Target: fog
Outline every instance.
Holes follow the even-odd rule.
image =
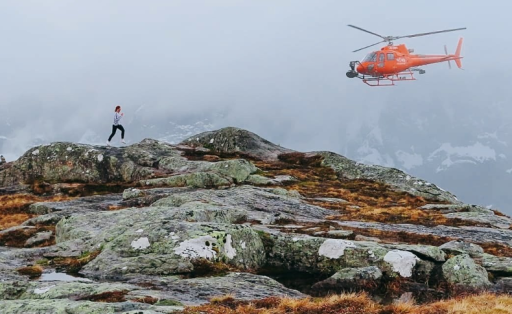
[[[18,1],[2,0],[0,4],[0,70],[0,151],[10,160],[16,159],[32,145],[53,141],[77,141],[104,144],[110,132],[114,107],[121,104],[125,116],[123,121],[129,144],[147,137],[166,136],[201,121],[200,129],[235,126],[250,130],[275,143],[300,151],[331,150],[362,161],[404,168],[392,154],[404,143],[417,153],[424,146],[423,161],[443,142],[469,144],[484,132],[490,133],[506,129],[512,116],[509,106],[512,92],[508,87],[511,66],[508,62],[510,40],[507,31],[511,25],[508,3],[495,1],[493,5],[480,1],[343,1],[336,0],[310,1],[295,0],[263,1],[194,0],[170,1],[91,0],[87,1]],[[350,51],[379,41],[378,37],[347,27],[353,24],[383,35],[402,35],[462,27],[468,30],[397,41],[422,54],[443,54],[445,43],[453,54],[459,36],[465,38],[462,54],[464,71],[441,64],[426,66],[426,73],[413,82],[401,82],[391,88],[370,88],[357,79],[347,79],[348,61],[362,59],[372,48],[354,54]],[[435,168],[409,169],[412,173],[436,181]],[[376,159],[360,145],[380,151]],[[472,188],[465,179],[464,193],[471,196]],[[483,197],[479,202],[490,204],[495,200]],[[446,189],[457,192],[456,183]],[[372,135],[376,143],[367,142]]]

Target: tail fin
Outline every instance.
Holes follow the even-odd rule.
[[[461,59],[463,57],[460,57],[461,47],[462,49],[463,38],[460,38],[458,43],[457,48],[455,53],[456,59],[454,60],[458,68],[462,68]]]

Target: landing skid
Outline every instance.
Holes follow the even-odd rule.
[[[393,86],[395,85],[395,81],[411,81],[416,80],[412,71],[405,71],[403,72],[397,73],[395,74],[378,77],[362,77],[362,81],[369,86]]]

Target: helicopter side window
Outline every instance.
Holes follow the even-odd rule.
[[[373,52],[369,54],[364,58],[363,62],[375,62],[377,59],[377,53],[375,52]]]
[[[392,53],[387,53],[387,60],[390,61],[395,59],[394,56],[394,54]]]

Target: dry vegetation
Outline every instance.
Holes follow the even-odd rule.
[[[67,200],[71,197],[63,196],[54,196],[48,197],[29,194],[15,194],[11,195],[0,195],[0,230],[19,225],[29,219],[37,215],[28,213],[27,214],[28,205],[38,202],[50,202]]]
[[[26,247],[26,241],[33,236],[40,232],[51,231],[53,233],[49,240],[37,243],[29,247],[42,247],[51,245],[55,244],[55,226],[51,225],[36,225],[24,229],[20,229],[0,234],[0,245],[19,248]]]
[[[505,295],[496,295],[487,293],[457,298],[425,305],[415,305],[411,303],[399,303],[388,305],[381,305],[372,301],[367,294],[350,294],[334,295],[329,297],[318,299],[309,298],[301,299],[279,298],[273,297],[251,302],[245,301],[237,301],[231,296],[213,298],[210,304],[196,307],[188,307],[184,310],[185,314],[291,314],[374,314],[512,314],[512,297]]]
[[[29,278],[35,278],[40,277],[43,271],[43,269],[41,266],[37,265],[33,266],[28,266],[17,269],[18,272],[23,275],[29,276]]]
[[[418,208],[429,203],[436,203],[432,201],[428,201],[421,197],[411,195],[405,192],[396,191],[386,184],[373,181],[360,179],[356,180],[347,180],[339,179],[333,169],[319,166],[318,160],[305,157],[302,161],[300,154],[296,153],[295,160],[289,157],[279,162],[267,162],[255,161],[256,166],[264,171],[263,175],[271,177],[278,175],[289,175],[295,177],[299,181],[286,185],[288,189],[296,190],[306,197],[309,203],[339,212],[339,214],[330,218],[334,220],[353,220],[374,222],[420,224],[428,226],[444,225],[453,226],[474,226],[489,227],[490,225],[455,219],[446,218],[439,210],[433,209],[427,210]],[[330,202],[318,198],[333,198],[342,199],[348,202]]]
[[[86,300],[96,302],[106,302],[110,303],[117,302],[125,302],[126,300],[125,296],[130,291],[126,290],[123,290],[119,291],[111,291],[93,295],[78,299],[79,301],[84,300]]]

